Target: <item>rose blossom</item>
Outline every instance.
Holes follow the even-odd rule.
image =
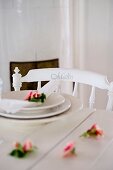
[[[74,153],[75,149],[75,143],[73,141],[68,143],[67,144],[64,148],[64,156],[63,154],[64,157],[74,155],[72,154],[76,154]]]
[[[30,100],[31,99],[32,91],[31,91],[25,96],[24,100]]]
[[[26,152],[32,150],[32,146],[33,148],[32,143],[30,140],[28,140],[23,144],[23,148],[24,152]]]
[[[90,130],[95,130],[96,135],[103,135],[103,130],[101,130],[101,128],[96,124],[94,124],[91,128]]]
[[[14,142],[13,145],[15,149],[19,149],[17,148],[21,145],[20,144],[19,142]]]

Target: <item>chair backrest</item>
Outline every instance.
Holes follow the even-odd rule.
[[[113,106],[113,82],[109,83],[107,79],[107,76],[100,74],[94,72],[81,70],[77,69],[57,68],[36,69],[30,70],[27,74],[27,75],[23,77],[22,76],[19,72],[20,71],[17,66],[14,71],[16,73],[14,74],[13,75],[13,86],[15,91],[21,90],[20,89],[21,87],[23,82],[38,82],[37,90],[41,88],[41,81],[50,81],[58,82],[65,81],[74,82],[73,90],[72,95],[77,97],[78,95],[78,84],[85,84],[91,86],[91,91],[89,99],[89,107],[92,108],[95,102],[95,88],[98,88],[103,89],[108,91],[108,101],[106,109],[108,110],[112,110]],[[58,88],[60,87],[60,83],[56,84],[59,86]]]

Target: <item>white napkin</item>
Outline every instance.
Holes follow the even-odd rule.
[[[37,105],[37,103],[33,102],[23,101],[25,100],[10,99],[8,99],[4,98],[0,100],[0,111],[13,114],[17,112],[23,108],[24,107],[33,107]],[[46,98],[47,97],[53,93],[55,92],[59,92],[58,91],[60,84],[60,82],[58,81],[51,81],[46,84],[46,85],[39,89],[38,90],[39,93],[44,93],[46,94]]]
[[[13,114],[20,110],[24,107],[26,107],[30,105],[30,104],[32,104],[27,101],[18,100],[12,99],[1,99],[0,102],[0,111],[5,111],[7,113],[12,113]]]

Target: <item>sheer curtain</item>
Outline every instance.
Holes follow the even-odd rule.
[[[63,4],[61,8],[62,27],[61,38],[62,36],[61,43],[61,57],[60,55],[61,62],[61,66],[70,67],[74,67],[82,69],[94,71],[108,76],[109,81],[113,81],[113,50],[112,46],[113,42],[113,1],[109,0],[65,0],[67,1],[60,0],[61,4]],[[106,101],[105,94],[98,89],[99,95],[97,95],[97,107],[102,107],[104,106]],[[84,90],[82,87],[81,92],[81,96],[84,102],[88,94],[88,90]],[[63,60],[65,60],[64,64]]]
[[[61,37],[60,44],[60,67],[67,68],[73,68],[74,66],[74,55],[73,50],[74,45],[73,28],[73,0],[60,0],[60,7],[61,23],[61,34],[60,39]],[[72,93],[72,83],[67,82],[69,83],[67,84],[63,83],[63,87],[62,91],[69,93]]]
[[[5,28],[3,27],[4,23],[4,19],[3,10],[0,8],[0,78],[1,78],[3,82],[6,82],[7,81],[6,77],[6,73],[8,73],[9,69],[7,54],[7,46],[6,39],[5,30],[4,32]],[[7,86],[8,83],[4,83],[7,84],[5,85],[5,89],[3,90],[7,89],[6,85]],[[0,2],[0,6],[1,8],[1,0]]]
[[[9,63],[11,61],[39,61],[58,58],[60,55],[60,37],[61,33],[60,20],[60,9],[59,4],[60,0],[29,0],[25,1],[21,0],[0,0],[0,76],[3,80],[4,84],[3,90],[6,91],[10,90],[10,86]]]
[[[60,0],[61,21],[61,42],[60,47],[61,45],[60,52],[60,63],[61,67],[67,67],[71,68],[76,66],[77,67],[83,68],[84,66],[84,58],[85,36],[85,1],[83,0]]]
[[[65,67],[72,68],[74,63],[73,62],[74,58],[73,53],[73,45],[74,47],[73,40],[74,40],[73,37],[73,0],[60,0],[60,4],[61,18],[61,39],[60,56],[60,65],[61,67]]]
[[[84,59],[85,61],[85,33],[84,35],[85,29],[84,30],[85,26],[85,1],[83,0],[60,0],[61,19],[61,32],[60,57],[60,66],[62,67],[71,68],[75,67],[77,68],[84,69],[85,68],[84,63],[85,65]],[[72,84],[68,84],[70,85],[65,86],[65,90],[69,92],[73,91],[72,90]],[[83,96],[83,90],[81,90],[82,98]]]
[[[94,71],[103,74],[107,75],[109,81],[113,81],[113,47],[112,49],[113,39],[113,1],[109,0],[84,0],[80,0],[76,1],[78,4],[78,22],[79,31],[78,33],[79,37],[77,41],[79,46],[78,50],[79,50],[78,54],[79,55],[74,57],[79,58],[79,62],[78,66],[82,69],[84,69]],[[104,92],[98,89],[97,88],[96,99],[97,97],[96,103],[96,107],[103,108],[105,105],[107,100],[105,96],[106,91]],[[88,90],[83,90],[82,95],[84,101],[88,94]]]
[[[39,0],[34,3],[31,1],[27,1],[7,0],[9,1],[0,0],[0,66],[0,75],[4,82],[4,91],[9,90],[9,61],[13,60],[18,61],[38,60],[47,59],[52,59],[55,57],[59,57],[60,61],[60,67],[64,67],[71,68],[75,67],[77,68],[89,70],[108,75],[108,79],[111,81],[113,78],[113,50],[112,46],[113,42],[113,0],[43,0]],[[103,105],[105,99],[102,96],[97,102],[98,106]],[[68,85],[65,90],[70,92],[72,89],[72,85]],[[81,93],[83,98],[88,95],[87,91]]]

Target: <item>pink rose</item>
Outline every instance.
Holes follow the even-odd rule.
[[[39,98],[41,95],[37,92],[35,92],[34,96],[35,98]]]
[[[94,124],[91,128],[90,130],[94,130],[97,136],[98,135],[103,135],[103,130],[101,130],[101,128],[96,124]]]
[[[9,153],[10,155],[15,157],[22,158],[24,157],[29,153],[33,152],[37,147],[33,146],[31,141],[30,140],[26,140],[22,146],[22,144],[18,142],[14,142],[13,145],[14,149]]]
[[[67,143],[67,144],[64,148],[64,155],[63,156],[65,157],[70,156],[75,154],[75,143],[74,142],[71,142]]]
[[[24,100],[30,100],[31,99],[32,91],[31,91],[25,96]]]
[[[23,148],[24,152],[31,151],[33,146],[32,147],[32,142],[29,140],[28,140],[23,144]]]
[[[42,96],[41,95],[41,94],[38,93],[38,91],[31,91],[25,96],[24,100],[30,100],[34,98],[36,98],[36,99]]]
[[[101,136],[105,133],[103,131],[97,124],[93,124],[90,129],[89,129],[80,136],[80,137],[84,136],[85,137],[96,137],[100,135]]]
[[[30,97],[32,97],[29,99],[35,98],[35,96],[36,92],[32,92]]]
[[[14,142],[13,145],[15,149],[19,149],[17,148],[21,145],[20,144],[19,142]]]

